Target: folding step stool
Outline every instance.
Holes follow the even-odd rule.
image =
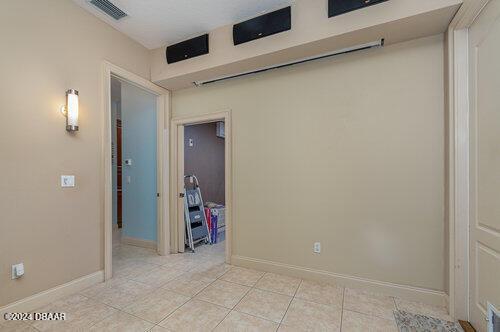
[[[184,211],[186,227],[186,233],[185,242],[194,253],[194,245],[202,241],[206,243],[211,243],[210,235],[204,211],[204,206],[198,180],[195,175],[186,175],[184,178]]]

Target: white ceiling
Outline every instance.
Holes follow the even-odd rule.
[[[117,21],[108,16],[89,3],[90,0],[72,0],[76,3],[99,18],[148,48],[152,49],[171,44],[208,32],[218,27],[239,22],[266,12],[286,6],[295,0],[109,0],[115,5],[128,14],[129,16]]]

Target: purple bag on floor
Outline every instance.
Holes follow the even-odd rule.
[[[211,211],[211,241],[213,244],[217,243],[217,235],[218,219],[217,212],[215,211]]]

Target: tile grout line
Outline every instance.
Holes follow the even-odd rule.
[[[131,316],[140,320],[148,323],[153,324],[153,328],[156,324],[143,318],[137,316],[128,312],[124,311],[124,307],[123,309],[107,304],[104,304],[112,308],[117,311]],[[94,326],[115,314],[117,312],[114,312],[110,314],[88,326],[88,328],[90,328]]]
[[[246,292],[241,298],[226,315],[211,331],[214,331],[227,317],[232,311],[239,312],[234,309],[237,307],[237,306],[246,296],[254,287],[258,282],[265,274],[265,273],[255,282],[254,286],[249,287],[249,288]],[[231,269],[225,272],[221,277],[231,270],[232,268]],[[224,279],[223,281],[225,281]],[[246,287],[248,287],[247,285]],[[258,316],[257,318],[259,318]]]
[[[359,314],[360,315],[366,316],[368,317],[380,319],[390,321],[395,321],[392,319],[390,319],[386,317],[382,317],[377,315],[370,314],[356,309],[343,309],[343,311],[345,311]]]
[[[190,298],[189,300],[182,305],[177,308],[168,315],[161,319],[157,325],[158,325],[162,327],[164,326],[158,324],[170,317],[182,307],[186,305],[189,302],[195,299],[196,296],[211,285],[231,269],[232,267],[227,271],[225,272],[220,276],[216,278],[216,279],[212,281],[199,291],[191,297]],[[215,305],[215,304],[196,298],[196,300]],[[187,273],[191,271],[186,272]]]
[[[113,310],[127,314],[139,319],[150,323],[150,322],[134,315],[124,311],[123,309],[103,302],[102,301],[95,298],[89,298],[97,302],[113,309]],[[88,328],[89,328],[101,322],[115,314],[117,312],[114,312],[112,313],[89,325]]]
[[[279,295],[291,297],[293,298],[299,287],[302,281],[302,279],[298,278],[295,279],[299,279],[299,284],[297,288],[295,289],[294,294],[290,295],[291,294],[281,293],[277,291],[261,288],[257,287],[258,281],[257,284],[253,287],[257,290],[259,290],[263,291],[268,292]],[[264,276],[261,279],[265,277],[265,275],[269,272],[266,272]]]
[[[211,331],[214,331],[227,317],[231,312],[235,311],[234,309],[248,293],[251,289],[250,287],[245,294],[242,297],[235,305],[231,310],[230,308],[228,312],[224,317]]]
[[[270,293],[277,295],[279,295],[283,296],[292,297],[293,299],[293,295],[286,294],[270,290],[266,289],[259,288],[255,287],[252,287],[256,290],[257,290]],[[236,284],[239,285],[241,284]]]
[[[74,294],[79,295],[96,302],[99,304],[101,304],[114,310],[118,310],[118,309],[95,298],[85,295],[84,295],[79,292]],[[112,315],[113,315],[113,313],[109,313],[111,314],[105,316],[93,323],[86,327],[89,328],[100,322],[109,317]],[[30,323],[32,324],[28,324],[37,331],[41,331],[32,325],[35,323],[35,322]]]
[[[195,297],[205,289],[214,283],[217,279],[215,279],[208,284],[195,294],[191,297],[192,296],[188,296],[189,298],[190,299],[178,307],[169,314],[161,319],[156,325],[163,327],[163,326],[158,324],[170,317],[182,307],[184,306],[191,301],[195,299]],[[199,299],[196,298],[196,300],[215,305],[215,304]],[[176,293],[177,294],[185,296],[186,295],[181,294],[171,290],[171,291]],[[226,270],[225,274],[227,272]]]
[[[186,296],[190,298],[191,299],[193,299],[200,293],[215,282],[217,279],[210,281],[207,285],[203,286],[203,288],[198,291],[193,295],[192,296],[183,294],[175,290],[171,289],[165,287],[165,285],[159,288],[162,288],[168,290],[177,294],[180,295]],[[172,281],[176,280],[175,278],[174,280],[170,280]],[[169,280],[168,284],[170,282]]]
[[[176,279],[181,276],[178,276],[168,281],[164,284],[160,286],[154,286],[138,281],[125,277],[121,277],[124,279],[139,283],[145,285],[152,287],[151,291],[150,291],[136,299],[131,303],[122,308],[117,307],[104,303],[98,299],[92,298],[91,299],[110,307],[118,311],[136,318],[154,325],[149,329],[150,330],[156,326],[164,327],[158,324],[172,315],[176,311],[194,298],[194,297],[185,296],[190,298],[189,299],[169,314],[161,319],[160,319],[158,323],[154,323],[130,313],[123,310],[128,306],[149,296],[156,290],[161,289],[167,283]],[[101,322],[112,315],[113,313],[95,322],[89,326],[89,328]],[[191,272],[193,269],[183,272],[185,273]],[[173,291],[171,291],[179,295],[186,296],[185,295],[177,293]],[[91,298],[86,296],[82,294],[84,297]],[[205,288],[215,281],[215,280],[208,285]]]
[[[200,301],[212,304],[212,303],[201,300],[196,298],[196,296],[208,287],[213,284],[216,280],[229,271],[229,270],[221,274],[221,276],[214,278],[216,279],[211,280],[201,289],[195,293],[191,296],[186,296],[190,298],[189,299],[169,314],[161,319],[155,326],[162,326],[158,324],[172,315],[178,310],[189,302],[195,299],[198,301]],[[202,272],[197,270],[198,267],[194,267],[185,271],[180,275],[167,282],[163,285],[158,288],[164,288],[177,294],[184,296],[186,295],[171,289],[165,288],[166,284],[178,279],[183,275],[189,273],[198,272]],[[199,253],[198,257],[202,256],[206,256],[207,259],[211,256],[203,253]],[[207,281],[212,278],[210,278],[203,279]],[[161,266],[163,267],[169,263],[166,263]],[[220,264],[214,264],[213,268],[214,267]]]
[[[335,305],[322,302],[318,302],[317,300],[307,299],[299,297],[296,297],[296,299],[301,301],[315,304],[330,307],[336,307]],[[338,306],[337,307],[338,309]]]
[[[156,325],[163,327],[160,323],[169,318],[176,312],[183,307],[192,300],[194,299],[192,298],[190,298],[190,299],[178,307],[174,310],[159,321]]]
[[[96,325],[110,317],[114,314],[118,312],[134,317],[142,321],[143,321],[153,325],[149,330],[160,324],[152,322],[125,311],[126,307],[127,307],[133,304],[133,302],[139,301],[149,296],[156,290],[162,289],[167,283],[176,279],[181,275],[173,278],[163,284],[158,286],[154,285],[150,285],[133,279],[126,276],[115,276],[116,279],[120,279],[130,281],[149,286],[151,289],[144,294],[122,308],[106,303],[100,299],[93,296],[81,293],[86,290],[83,290],[74,294],[95,302],[104,306],[109,309],[113,309],[111,313],[102,317],[94,322],[88,325],[87,328],[91,328],[91,327]],[[133,258],[133,262],[137,262],[146,263],[155,266],[150,270],[155,270],[164,266],[157,264],[149,262],[146,257],[141,257],[139,258]],[[30,324],[24,323],[26,325],[32,328],[37,331],[40,330],[34,326],[32,321]],[[180,306],[180,307],[191,300],[193,298],[188,296],[186,297],[190,298]],[[216,280],[212,280],[208,285],[203,288],[206,288]],[[186,273],[191,272],[193,269],[188,270],[182,272]],[[105,285],[104,285],[104,288],[112,288]],[[106,284],[105,280],[102,284]],[[186,295],[180,294],[178,294],[184,296]]]
[[[344,311],[344,305],[345,299],[346,287],[343,287],[342,298],[341,313],[341,317],[340,322],[339,331],[342,332],[342,327]]]
[[[279,326],[280,324],[275,321],[271,320],[272,319],[262,317],[257,315],[245,312],[243,312],[233,309],[229,310],[234,312],[246,315],[251,316],[258,319],[277,324]]]
[[[301,285],[302,285],[303,279],[300,279],[300,281],[292,296],[292,297],[289,303],[281,320],[279,324],[279,326],[281,326],[286,315],[291,305],[291,304],[296,297],[295,297]]]

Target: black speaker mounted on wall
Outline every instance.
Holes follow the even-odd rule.
[[[258,39],[281,32],[286,31],[291,29],[291,7],[289,6],[255,18],[233,25],[233,37],[234,45],[236,45]]]
[[[388,0],[329,0],[328,5],[328,16],[331,17],[343,14],[352,11],[373,5],[384,2]]]
[[[166,49],[166,53],[167,63],[171,64],[177,62],[209,53],[209,34],[205,34],[173,45],[168,46]]]

